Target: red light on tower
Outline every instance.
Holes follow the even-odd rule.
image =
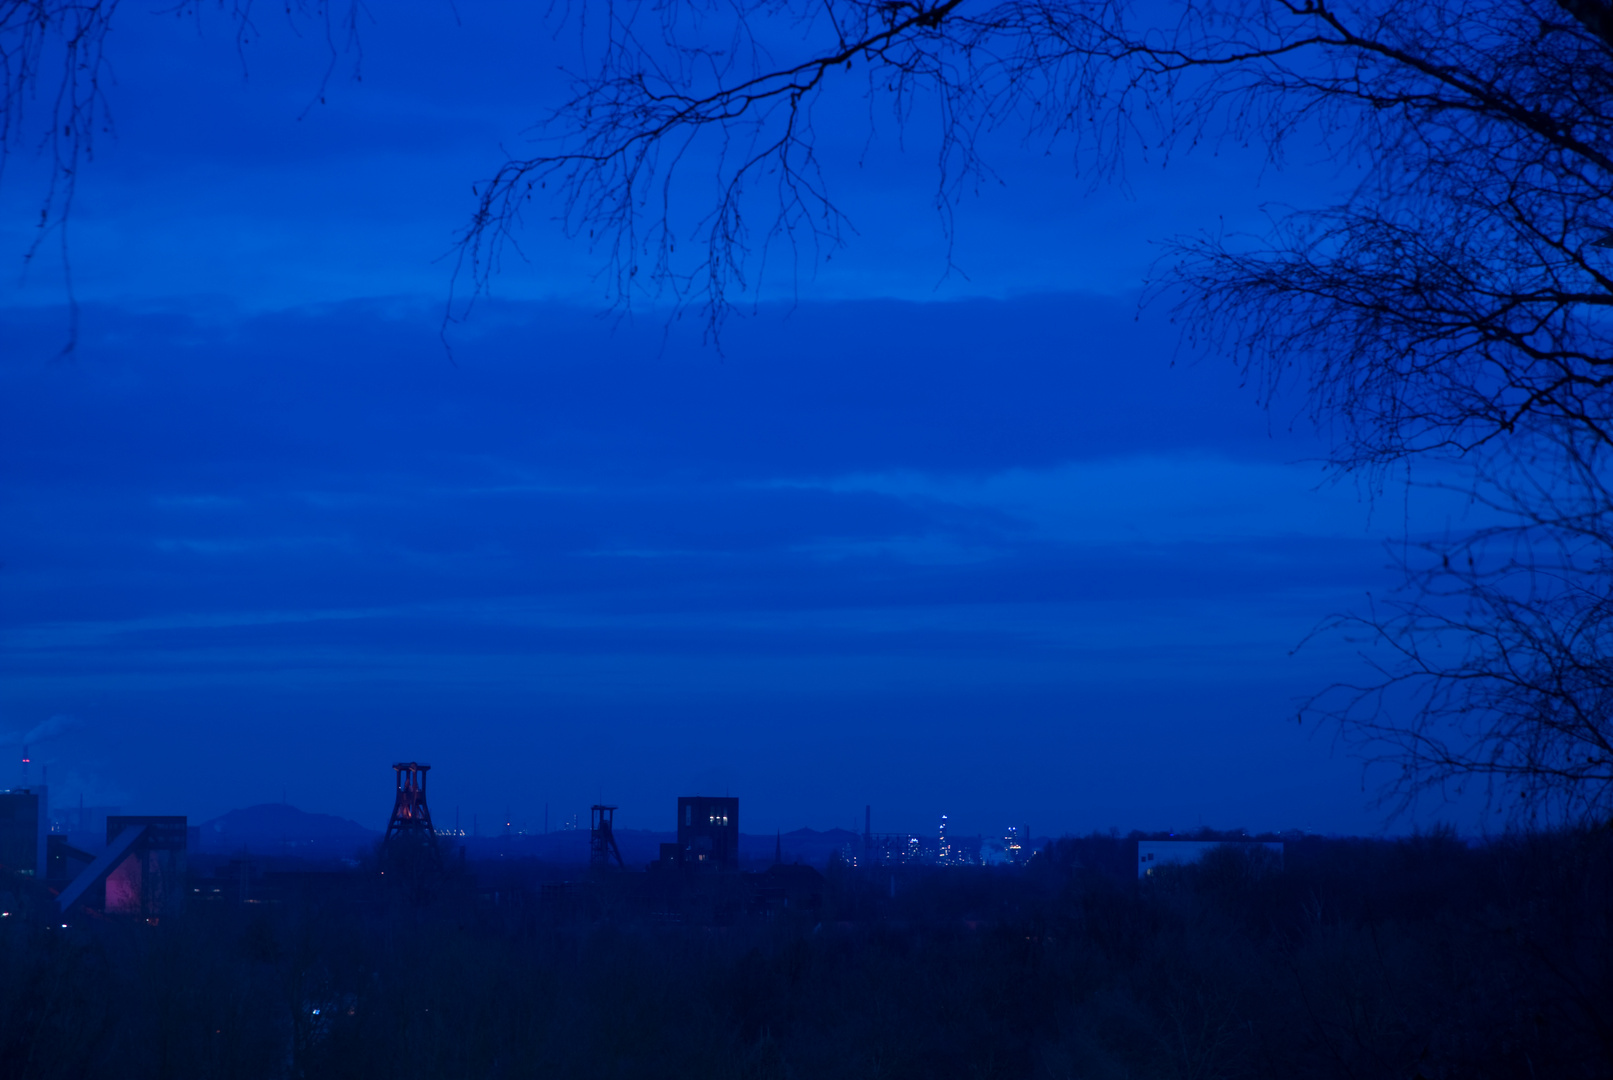
[[[384,848],[392,860],[420,869],[422,860],[433,869],[440,868],[441,858],[426,798],[426,775],[431,766],[415,762],[395,763],[396,781],[395,803],[383,843]]]

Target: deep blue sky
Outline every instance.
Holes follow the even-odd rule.
[[[1268,201],[1324,198],[1340,181],[1305,159],[1285,174],[1232,147],[1170,163],[1134,161],[1130,185],[1089,188],[1063,157],[1005,140],[993,149],[1001,180],[960,204],[955,273],[947,277],[929,145],[883,138],[858,165],[864,130],[825,124],[832,181],[860,234],[790,302],[778,291],[729,329],[721,356],[650,309],[625,324],[602,319],[597,257],[535,216],[523,248],[446,356],[437,338],[452,233],[471,208],[470,190],[555,95],[568,42],[515,4],[419,4],[377,8],[364,30],[363,82],[344,58],[323,105],[308,109],[326,56],[276,22],[238,58],[226,23],[125,12],[114,36],[116,137],[101,140],[71,224],[83,341],[65,360],[62,279],[48,258],[19,279],[40,171],[14,158],[0,197],[0,492],[0,737],[12,749],[31,729],[57,798],[204,817],[278,798],[381,825],[396,758],[432,761],[436,814],[560,821],[603,795],[626,827],[668,828],[678,793],[739,794],[745,831],[853,825],[872,802],[877,828],[929,830],[944,812],[964,831],[1237,826],[1373,832],[1383,826],[1355,762],[1291,720],[1298,697],[1358,670],[1341,642],[1295,647],[1317,620],[1386,585],[1382,540],[1404,510],[1322,481],[1319,443],[1288,406],[1262,413],[1224,358],[1186,362],[1164,309],[1137,310],[1136,291],[1164,236],[1197,228],[1253,227]]]

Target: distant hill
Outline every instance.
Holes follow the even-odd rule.
[[[327,814],[310,813],[289,805],[270,803],[234,810],[200,825],[200,850],[209,853],[236,853],[347,857],[374,844],[382,834],[350,820]]]

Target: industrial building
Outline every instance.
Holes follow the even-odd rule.
[[[56,902],[63,913],[81,902],[100,906],[109,914],[130,915],[148,919],[179,914],[183,910],[186,888],[188,824],[186,816],[127,816],[108,816],[106,847],[61,890]],[[61,852],[64,859],[87,854],[72,848]]]
[[[923,847],[919,838],[909,833],[876,834],[872,831],[871,806],[865,806],[865,817],[861,851],[855,859],[848,860],[853,865],[864,867],[914,864],[924,861]]]
[[[185,893],[186,858],[189,836],[186,816],[110,816],[107,825],[107,840],[109,848],[127,831],[138,831],[139,835],[130,846],[128,854],[108,873],[105,883],[105,912],[149,917],[177,914],[182,910]]]
[[[737,871],[739,858],[739,830],[738,801],[736,797],[693,796],[679,798],[677,806],[677,839],[675,844],[661,844],[661,861],[695,868]]]
[[[43,785],[0,791],[0,868],[43,880],[47,869],[48,795]]]
[[[397,884],[421,901],[465,890],[468,880],[463,847],[456,867],[447,866],[427,798],[428,764],[410,761],[394,763],[394,798],[386,834],[375,847],[375,876],[354,873],[364,856],[341,860],[349,869],[263,866],[236,852],[216,851],[203,856],[198,833],[184,816],[121,816],[108,807],[71,807],[53,831],[42,786],[0,792],[0,865],[37,879],[56,895],[55,905],[63,915],[78,907],[147,920],[179,914],[188,900],[215,903],[262,903],[315,890],[357,896],[374,887],[395,898]],[[663,842],[647,874],[624,873],[650,853],[624,859],[623,847],[632,842],[646,849],[667,835],[641,832],[619,845],[613,804],[590,806],[586,878],[562,878],[559,864],[512,867],[498,887],[480,889],[495,907],[532,903],[556,918],[605,918],[636,910],[652,920],[721,926],[743,918],[815,917],[824,907],[828,879],[815,867],[784,859],[790,836],[775,836],[770,867],[753,839],[742,865],[738,797],[699,795],[676,799],[674,842]],[[979,860],[968,838],[950,836],[944,819],[931,847],[912,834],[874,834],[870,807],[865,807],[862,833],[803,829],[796,832],[812,861],[850,867]],[[85,827],[100,816],[106,842]]]
[[[69,836],[58,833],[50,833],[47,837],[47,863],[45,880],[54,887],[62,887],[69,883],[96,858],[94,854],[69,842]]]
[[[677,799],[675,842],[660,844],[660,855],[643,884],[643,898],[653,918],[699,924],[728,924],[745,914],[751,889],[748,875],[739,874],[739,831],[738,798],[727,796],[688,796]]]

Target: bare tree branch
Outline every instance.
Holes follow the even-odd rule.
[[[1069,151],[1088,178],[1115,175],[1129,150],[1170,153],[1222,138],[1262,143],[1277,162],[1293,139],[1320,140],[1364,177],[1344,203],[1277,213],[1263,235],[1204,234],[1172,241],[1151,291],[1174,296],[1188,342],[1233,355],[1269,403],[1291,383],[1306,392],[1314,420],[1333,437],[1333,465],[1381,480],[1387,466],[1434,459],[1468,468],[1474,502],[1501,525],[1403,550],[1404,588],[1385,606],[1328,624],[1372,645],[1373,678],[1312,702],[1368,754],[1399,769],[1390,793],[1407,800],[1441,785],[1479,781],[1526,817],[1610,817],[1608,594],[1613,564],[1613,518],[1604,483],[1613,425],[1613,6],[1602,0],[1363,1],[1337,8],[1324,0],[1177,0],[1145,9],[1110,0],[729,0],[695,5],[609,5],[601,57],[534,131],[542,152],[509,159],[483,187],[461,239],[459,274],[480,295],[533,200],[558,210],[563,229],[600,249],[607,296],[623,307],[642,297],[700,307],[714,335],[739,294],[755,295],[774,244],[810,267],[845,242],[847,229],[815,152],[814,105],[839,86],[891,107],[901,125],[921,98],[941,116],[937,164],[943,222],[966,180],[986,175],[979,137],[1003,127]]]
[[[70,314],[68,337],[62,352],[72,353],[77,341],[77,300],[73,285],[68,229],[82,171],[93,159],[96,137],[114,134],[113,116],[106,88],[109,73],[108,34],[122,14],[119,0],[0,0],[0,184],[14,155],[32,150],[47,160],[45,188],[39,195],[35,235],[24,255],[29,264],[54,240],[61,258]],[[296,25],[318,26],[330,58],[312,102],[321,101],[342,57],[353,55],[357,75],[359,0],[333,4],[327,0],[297,0],[284,6],[284,15]],[[217,10],[233,25],[237,52],[258,35],[253,0],[216,0]],[[211,5],[202,0],[177,0],[160,14],[198,17]]]

